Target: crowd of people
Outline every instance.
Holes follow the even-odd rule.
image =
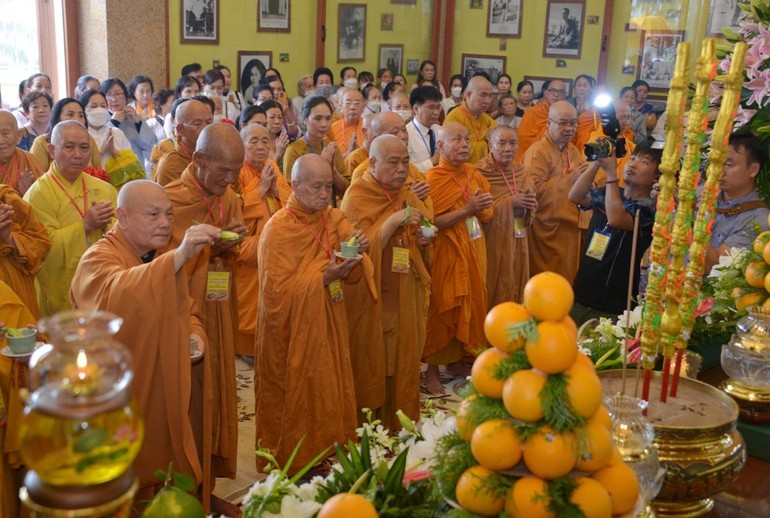
[[[337,79],[327,67],[297,78],[298,95],[289,100],[280,71],[269,68],[247,92],[238,92],[225,65],[204,72],[198,63],[185,66],[174,88],[159,88],[143,74],[130,79],[81,77],[71,96],[54,101],[49,76],[36,73],[20,85],[21,107],[0,113],[0,322],[20,328],[67,309],[111,311],[125,319],[118,337],[135,355],[133,390],[149,430],[135,465],[141,488],[137,501],[151,497],[162,485],[152,474],[170,463],[195,479],[205,509],[235,517],[240,511],[212,495],[216,478],[235,476],[237,453],[236,369],[254,369],[257,447],[267,448],[283,464],[302,441],[291,469],[296,470],[332,444],[353,438],[365,407],[393,431],[398,429],[397,409],[418,420],[421,393],[442,394],[447,377],[466,377],[473,357],[488,346],[482,327],[487,310],[503,301],[520,301],[529,277],[544,271],[558,272],[574,284],[576,303],[571,317],[579,324],[597,316],[616,316],[643,294],[646,255],[651,239],[662,146],[651,136],[659,114],[646,99],[649,86],[641,80],[615,94],[609,112],[598,113],[592,102],[596,93],[611,91],[586,74],[576,77],[572,93],[562,80],[547,81],[538,93],[528,80],[515,85],[505,72],[494,85],[485,74],[452,76],[445,90],[433,62],[425,61],[414,84],[384,68],[375,74],[344,66]],[[707,262],[712,266],[732,246],[747,246],[756,221],[766,230],[768,209],[753,186],[769,152],[755,137],[738,133],[731,137]],[[9,417],[0,427],[2,492],[15,493],[22,468],[17,449],[24,365],[1,358],[1,402]],[[616,142],[605,157],[587,161],[584,144],[605,138],[612,123],[626,143],[623,157]],[[9,516],[14,516],[15,498],[1,498]]]

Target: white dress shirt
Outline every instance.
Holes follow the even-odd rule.
[[[409,151],[410,161],[417,166],[420,171],[424,172],[433,167],[432,158],[430,151],[430,138],[428,134],[429,129],[421,124],[415,116],[406,126],[408,134],[409,143],[408,147]],[[439,126],[435,124],[430,128],[434,133],[434,138],[437,138],[438,134]]]

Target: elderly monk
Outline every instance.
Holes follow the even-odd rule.
[[[358,148],[345,157],[345,164],[348,171],[352,172],[363,162],[368,158],[369,147],[374,137],[371,136],[369,131],[372,121],[377,114],[367,114],[362,117],[362,126],[363,140]]]
[[[447,116],[444,122],[456,122],[462,124],[467,130],[470,136],[471,142],[470,154],[468,160],[471,164],[484,158],[488,153],[488,146],[485,138],[488,130],[496,125],[495,121],[486,113],[493,101],[494,96],[492,84],[484,76],[476,76],[471,78],[463,94],[463,102],[458,109],[452,110]]]
[[[429,392],[436,394],[444,392],[439,377],[439,364],[448,365],[448,373],[462,375],[460,362],[465,352],[473,354],[487,346],[482,324],[487,310],[487,292],[486,288],[487,258],[485,239],[481,224],[490,222],[494,214],[493,201],[489,183],[475,167],[466,163],[470,154],[470,138],[467,129],[459,123],[449,122],[440,129],[438,139],[441,156],[439,165],[426,172],[436,215],[435,224],[439,232],[433,244],[433,260],[428,331],[424,356],[427,360],[426,385]]]
[[[202,364],[193,368],[193,404],[191,415],[203,469],[203,502],[206,509],[215,477],[235,477],[237,450],[237,416],[234,357],[234,347],[238,329],[236,296],[233,278],[240,240],[219,240],[214,247],[205,249],[186,265],[190,276],[190,294],[194,301],[194,311],[200,315],[207,338],[206,351]],[[223,123],[215,123],[204,128],[198,139],[191,163],[184,171],[181,177],[165,186],[174,210],[173,236],[169,246],[176,247],[182,242],[187,229],[198,223],[206,223],[244,236],[247,230],[242,222],[241,202],[231,186],[238,178],[244,159],[244,147],[240,136],[233,126]],[[225,503],[212,497],[212,508]]]
[[[33,214],[46,228],[51,242],[51,248],[37,274],[37,292],[38,302],[42,315],[47,316],[70,309],[69,294],[70,282],[81,257],[88,247],[100,239],[102,235],[114,222],[114,211],[117,193],[112,185],[82,172],[90,160],[90,144],[88,130],[77,121],[62,121],[53,129],[49,151],[54,159],[48,171],[33,184],[23,198],[31,205]]]
[[[305,155],[296,160],[291,172],[293,192],[286,206],[268,221],[264,228],[258,251],[259,291],[260,300],[257,327],[255,373],[256,445],[269,449],[281,465],[285,464],[294,449],[304,437],[290,470],[297,471],[328,447],[355,437],[356,421],[356,399],[351,364],[347,317],[342,288],[342,282],[367,282],[375,296],[370,261],[364,253],[363,259],[340,259],[335,255],[341,243],[355,236],[361,252],[366,251],[369,243],[366,234],[353,228],[341,211],[330,207],[333,180],[330,164],[317,155]],[[370,268],[369,275],[363,280],[360,265]]]
[[[518,128],[519,149],[518,149],[516,162],[521,163],[526,152],[530,147],[541,139],[546,132],[548,124],[550,106],[557,102],[562,101],[566,98],[567,88],[564,82],[560,80],[552,80],[544,84],[543,97],[540,103],[531,107],[525,111]]]
[[[535,186],[530,173],[526,167],[514,163],[517,146],[516,130],[510,126],[500,125],[490,131],[488,138],[491,154],[474,165],[482,173],[489,183],[494,201],[494,215],[492,220],[483,226],[487,249],[487,290],[489,309],[504,301],[521,302],[525,285],[529,278],[529,251],[528,228],[532,223],[537,207]]]
[[[532,238],[529,242],[530,252],[530,275],[546,271],[551,271],[561,274],[572,284],[579,264],[581,236],[578,226],[579,220],[579,209],[567,199],[570,188],[588,166],[581,153],[571,142],[577,126],[577,115],[575,107],[565,100],[552,104],[549,113],[548,130],[544,136],[527,151],[522,164],[529,168],[537,191],[537,214],[532,226]]]
[[[345,158],[352,153],[356,148],[364,142],[363,123],[361,119],[364,106],[364,99],[361,93],[357,90],[346,89],[340,98],[340,105],[342,118],[333,123],[331,129],[333,133],[335,142]]]
[[[191,163],[193,150],[195,150],[197,141],[204,127],[212,123],[213,119],[211,109],[200,101],[192,99],[181,104],[178,108],[176,114],[174,131],[175,137],[174,150],[167,153],[160,159],[154,174],[153,180],[164,186],[169,183],[180,178],[181,174]]]
[[[617,159],[617,171],[625,171],[625,166],[633,153],[635,148],[634,140],[635,136],[631,128],[633,117],[629,104],[622,99],[614,99],[613,102],[615,113],[620,129],[620,133],[619,137],[625,139],[625,144],[626,152],[625,156]],[[586,142],[593,142],[607,137],[603,130],[601,120],[597,118],[594,129]],[[606,173],[600,167],[594,181],[597,187],[603,186],[606,180]],[[618,178],[620,188],[625,188],[625,184],[622,173]],[[585,156],[584,147],[577,147]]]
[[[269,158],[271,142],[270,134],[266,128],[258,125],[248,125],[240,132],[245,149],[245,158],[239,177],[243,201],[243,213],[244,223],[247,229],[247,235],[241,244],[236,271],[239,323],[238,339],[236,343],[236,353],[240,355],[254,356],[256,320],[257,316],[259,285],[257,271],[257,247],[263,229],[269,218],[285,205],[291,193],[291,189],[281,173],[277,163]]]
[[[73,278],[70,295],[73,308],[88,311],[104,310],[122,316],[125,321],[116,337],[129,347],[135,360],[132,391],[151,430],[151,437],[144,441],[134,465],[142,489],[137,499],[151,498],[163,483],[152,475],[155,470],[174,461],[174,469],[192,476],[199,484],[202,480],[202,473],[190,418],[191,377],[190,362],[191,340],[202,353],[206,335],[198,318],[191,314],[192,301],[188,289],[189,278],[184,266],[205,247],[219,241],[219,229],[209,225],[196,225],[187,230],[179,247],[162,254],[156,252],[169,244],[174,216],[171,203],[162,187],[148,180],[138,180],[125,185],[118,194],[117,224],[84,254]]]
[[[349,220],[358,222],[369,239],[369,254],[374,264],[374,276],[378,291],[378,300],[372,299],[363,283],[345,286],[345,298],[348,308],[351,352],[357,407],[377,410],[386,427],[397,430],[401,427],[395,413],[400,408],[413,420],[419,420],[420,362],[425,341],[427,289],[430,285],[429,264],[429,247],[433,237],[424,237],[420,230],[422,217],[433,220],[432,212],[407,184],[409,176],[409,149],[400,138],[392,135],[383,135],[376,138],[370,146],[369,171],[346,192],[341,208]]]
[[[11,187],[22,197],[28,189],[43,172],[43,166],[34,155],[17,147],[20,140],[20,135],[15,116],[10,111],[0,110],[0,184],[5,184]]]

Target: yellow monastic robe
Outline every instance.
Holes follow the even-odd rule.
[[[357,169],[358,166],[369,158],[368,151],[365,147],[359,147],[348,155],[345,159],[345,164],[348,171],[353,172]]]
[[[361,146],[364,141],[363,126],[363,122],[360,117],[356,124],[354,125],[347,124],[344,119],[340,119],[332,124],[331,129],[334,136],[334,140],[339,150],[341,150],[343,154],[347,151],[350,140],[354,135],[356,138],[356,148]]]
[[[512,164],[510,170],[503,172],[499,165],[495,163],[493,157],[490,155],[474,165],[484,176],[490,184],[492,194],[495,200],[493,219],[483,226],[486,240],[487,254],[487,292],[489,308],[506,301],[522,302],[524,285],[529,279],[529,237],[536,210],[521,211],[525,232],[525,237],[515,237],[514,209],[512,203],[514,192],[525,191],[535,192],[535,185],[528,168],[522,165]]]
[[[320,146],[311,150],[304,138],[296,140],[288,146],[284,154],[283,163],[283,173],[287,182],[291,183],[291,170],[295,161],[301,156],[306,154],[315,153],[320,155],[321,151],[329,145],[337,145],[325,139]],[[338,146],[334,159],[334,169],[341,175],[347,179],[350,179],[350,172],[347,168],[343,156]]]
[[[35,174],[38,176],[48,169],[53,159],[48,150],[48,146],[51,142],[46,135],[40,135],[34,140],[29,152],[36,158],[36,166],[40,169],[40,174]],[[102,164],[101,155],[99,151],[99,147],[93,137],[89,134],[90,150],[90,157],[88,166],[101,168]]]
[[[114,219],[102,229],[96,229],[86,234],[83,224],[85,212],[94,202],[108,202],[115,208],[117,199],[117,192],[113,186],[92,176],[82,173],[71,183],[64,178],[53,161],[50,169],[33,184],[24,196],[24,200],[30,204],[34,215],[47,229],[51,243],[50,250],[37,274],[36,283],[38,302],[43,316],[49,316],[61,311],[70,309],[69,293],[70,283],[78,263],[86,249],[101,238],[104,232],[114,224]]]
[[[180,178],[181,174],[190,164],[192,160],[192,152],[180,139],[174,143],[174,149],[164,154],[159,160],[156,168],[153,174],[152,179],[161,185],[164,186]]]
[[[470,154],[468,161],[470,163],[474,163],[484,158],[489,152],[486,136],[489,129],[496,126],[495,121],[488,114],[483,113],[476,117],[471,113],[464,100],[459,108],[451,111],[446,117],[444,123],[451,122],[457,122],[465,126],[469,133],[471,143]]]

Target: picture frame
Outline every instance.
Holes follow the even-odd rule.
[[[463,76],[468,82],[476,71],[484,71],[489,75],[493,84],[496,84],[500,75],[505,72],[507,56],[484,55],[472,54],[462,54],[461,59]]]
[[[677,45],[684,40],[685,31],[659,31],[641,31],[640,49],[636,73],[636,78],[646,81],[650,86],[650,91],[661,93],[668,90],[674,73]]]
[[[380,31],[393,31],[394,27],[394,15],[391,13],[383,13],[380,17]]]
[[[739,24],[748,14],[740,8],[740,4],[749,4],[749,0],[711,0],[707,25],[706,27],[707,37],[725,38],[721,28],[727,28],[732,31],[737,33],[739,29]]]
[[[482,9],[483,7],[483,0],[470,0],[469,7],[471,9]]]
[[[219,0],[181,0],[180,5],[180,44],[206,44],[215,45],[219,44]]]
[[[532,83],[535,96],[540,95],[543,85],[546,81],[553,80],[558,80],[564,82],[567,88],[568,96],[572,91],[573,79],[569,78],[556,77],[538,76],[529,76],[525,75],[523,79]]]
[[[487,19],[487,37],[521,38],[522,4],[524,0],[489,0],[489,7]]]
[[[257,32],[268,32],[291,33],[291,0],[258,0],[257,9]]]
[[[419,70],[419,60],[415,59],[410,59],[408,60],[407,61],[407,74],[410,75],[414,75],[418,74]]]
[[[354,62],[365,61],[366,35],[366,4],[339,4],[338,9],[338,41],[337,45],[338,53],[338,62]]]
[[[585,0],[562,1],[556,0],[548,0],[546,22],[544,33],[543,57],[557,57],[571,59],[580,59],[581,55],[585,16]]]
[[[380,44],[378,52],[378,69],[388,68],[394,75],[401,74],[403,60],[403,54],[404,44]]]
[[[416,0],[391,0],[390,4],[395,4],[412,5],[416,5]]]
[[[254,88],[264,76],[266,70],[272,66],[272,51],[238,51],[237,55],[238,73],[238,88],[248,103],[253,99]]]

